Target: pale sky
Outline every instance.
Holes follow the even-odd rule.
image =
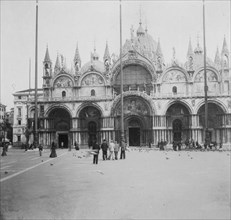
[[[77,42],[78,42],[82,65],[90,60],[90,53],[93,52],[95,42],[96,51],[98,52],[102,61],[107,40],[109,47],[109,52],[119,54],[119,1],[45,1],[39,0],[38,66],[38,88],[42,87],[43,61],[47,45],[48,45],[50,57],[54,68],[57,52],[66,58],[67,66],[70,67],[73,60]],[[166,63],[170,63],[172,56],[174,47],[176,51],[176,58],[183,63],[186,61],[186,56],[190,37],[194,50],[198,40],[203,49],[202,18],[202,1],[173,1],[122,1],[122,8],[123,44],[126,39],[130,39],[130,29],[132,24],[136,33],[141,18],[144,29],[147,24],[148,32],[157,42],[159,37],[163,54]],[[0,103],[7,105],[7,111],[13,106],[13,93],[22,90],[29,88],[29,59],[31,58],[32,65],[31,68],[31,87],[34,88],[35,56],[35,13],[36,1],[7,1],[1,0],[1,18],[0,22],[1,30],[1,95]],[[215,54],[217,47],[221,50],[224,37],[225,36],[230,49],[230,1],[214,1],[205,1],[206,31],[206,36],[207,56],[214,60]]]

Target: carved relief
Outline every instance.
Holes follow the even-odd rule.
[[[56,81],[54,87],[59,87],[57,88],[62,87],[72,87],[73,86],[73,82],[67,77],[59,77]]]
[[[185,76],[182,72],[178,71],[169,71],[165,76],[163,81],[166,82],[185,82],[186,80]]]
[[[147,115],[149,114],[149,110],[147,105],[141,100],[136,98],[129,98],[124,100],[124,114],[127,115]],[[117,115],[121,115],[121,105],[120,103],[117,107],[115,114]]]
[[[93,74],[95,73],[91,74],[90,74],[85,77],[84,78],[81,83],[82,86],[92,86],[103,85],[104,83],[104,81],[102,77],[97,74]]]
[[[216,82],[217,80],[217,76],[214,72],[210,71],[207,71],[207,81],[212,82]],[[197,74],[195,78],[195,82],[203,82],[204,80],[204,70],[201,71]]]

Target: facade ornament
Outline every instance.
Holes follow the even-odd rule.
[[[129,60],[133,59],[137,59],[138,56],[136,51],[132,50],[134,51],[129,51],[128,55],[128,59],[131,59]]]
[[[195,99],[192,99],[191,101],[193,108],[195,105]]]

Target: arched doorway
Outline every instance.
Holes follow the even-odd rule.
[[[96,140],[100,141],[100,135],[99,135],[101,124],[100,126],[101,113],[96,107],[92,106],[87,106],[82,109],[79,114],[81,138],[81,144],[84,145],[88,145],[88,147],[92,146],[93,141]]]
[[[149,102],[142,97],[141,97],[137,95],[129,95],[124,98],[124,133],[126,142],[131,146],[138,146],[143,145],[147,146],[153,140],[152,125],[152,109]],[[116,105],[114,110],[113,115],[115,119],[115,139],[116,141],[120,142],[121,134],[121,105],[120,100]]]
[[[67,147],[71,144],[70,140],[70,136],[69,132],[71,128],[71,117],[68,111],[62,108],[56,108],[49,112],[48,119],[49,130],[53,133],[51,142],[53,141],[57,142],[58,147],[63,148],[69,148]]]
[[[222,121],[224,121],[224,116],[225,114],[222,108],[218,105],[214,103],[208,103],[208,134],[211,141],[217,141],[218,143],[223,142],[225,142],[224,137],[222,126]],[[204,128],[205,128],[205,105],[203,105],[199,108],[198,112],[199,118],[199,125]],[[202,132],[202,137],[204,137],[204,132]],[[203,138],[202,138],[203,140],[205,139]]]
[[[170,128],[170,133],[168,133],[168,136],[170,136],[170,141],[184,141],[190,138],[191,134],[190,133],[190,129],[191,119],[190,114],[188,108],[182,103],[179,102],[172,104],[168,109],[166,113],[167,127]]]
[[[141,137],[140,135],[141,131],[141,127],[140,122],[137,118],[132,117],[128,122],[128,132],[129,146],[140,146],[140,141]]]
[[[178,142],[182,140],[182,121],[179,119],[175,119],[173,122],[173,127],[172,125],[173,129],[173,141],[177,141]]]

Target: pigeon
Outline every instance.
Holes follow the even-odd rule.
[[[103,175],[105,174],[101,171],[99,170],[95,171]]]
[[[50,163],[51,166],[54,164]]]
[[[3,173],[8,174],[8,172],[6,171]]]
[[[83,158],[80,156],[78,156],[78,158]]]
[[[44,160],[40,161],[43,162],[43,161]]]
[[[167,160],[170,158],[166,157]]]

